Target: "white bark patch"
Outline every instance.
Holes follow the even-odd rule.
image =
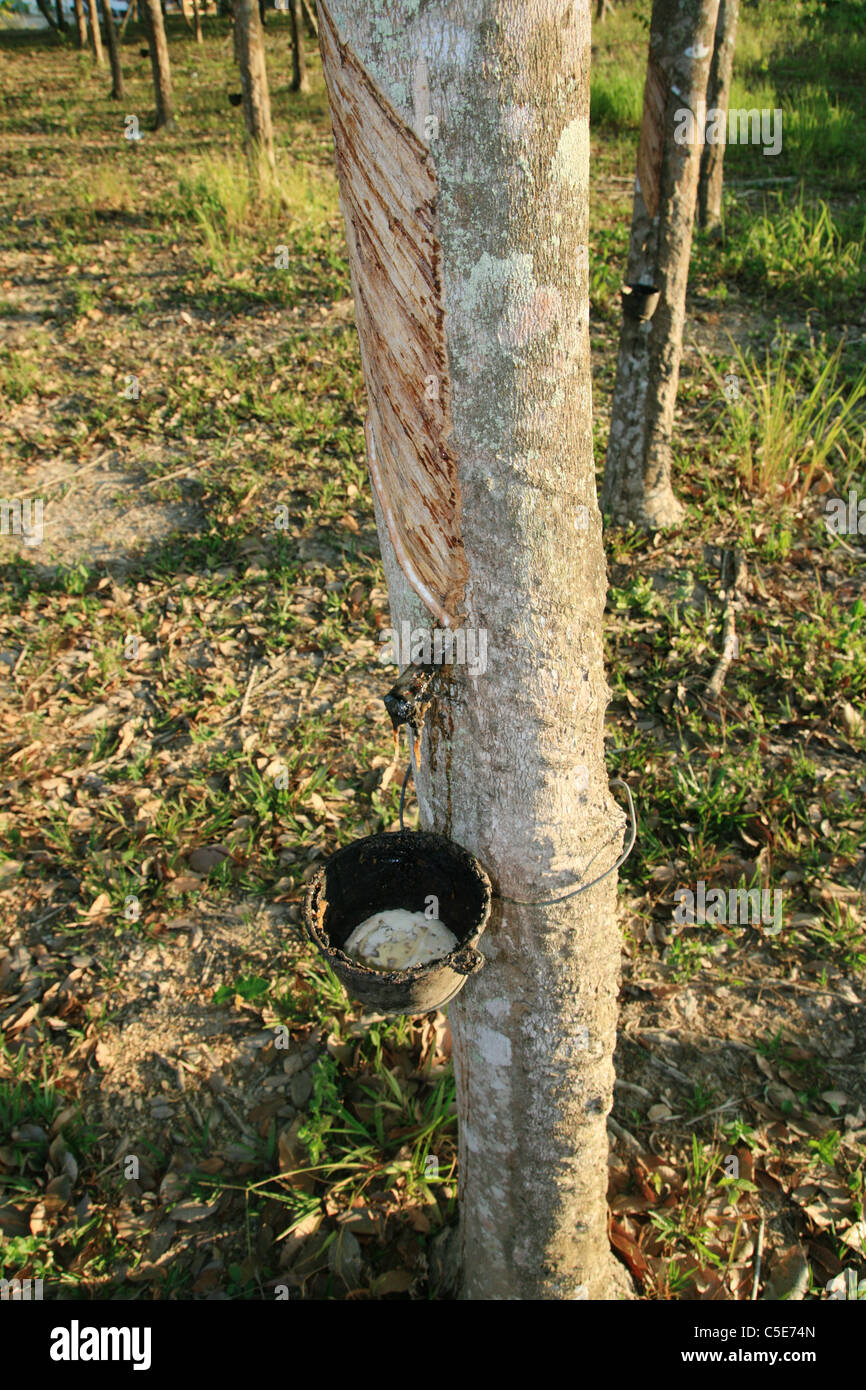
[[[508,258],[495,258],[485,252],[472,269],[455,311],[465,332],[477,341],[480,349],[489,344],[491,329],[499,346],[506,351],[523,348],[533,341],[559,327],[562,317],[562,296],[558,288],[538,284],[535,279],[533,257],[527,253],[518,253]]]
[[[569,123],[561,134],[556,153],[551,163],[551,177],[578,190],[585,187],[589,162],[589,128],[586,119],[579,118]]]
[[[510,1039],[506,1035],[488,1027],[483,1026],[476,1029],[473,1038],[474,1045],[491,1074],[491,1081],[495,1083],[497,1073],[502,1072],[511,1065],[512,1053]]]
[[[460,605],[468,575],[460,525],[460,500],[455,457],[451,446],[450,383],[444,325],[441,246],[438,223],[438,180],[428,149],[388,100],[348,45],[341,43],[326,5],[319,0],[320,42],[324,74],[329,93],[336,162],[345,221],[357,325],[369,407],[366,432],[371,480],[382,507],[393,549],[410,583],[439,622],[449,626]],[[430,97],[426,60],[419,58],[414,73],[415,118],[428,125]],[[432,377],[438,389],[428,389]]]

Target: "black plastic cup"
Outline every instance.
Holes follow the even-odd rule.
[[[491,906],[491,886],[485,870],[470,853],[447,838],[432,833],[400,831],[363,838],[336,852],[311,879],[304,902],[304,923],[308,935],[348,993],[369,1010],[387,1015],[422,1014],[441,1008],[460,992],[469,976],[481,969],[485,959],[475,948],[485,928]],[[422,913],[431,894],[438,900],[438,917],[457,938],[458,945],[450,953],[429,963],[389,972],[371,969],[349,958],[342,948],[355,927],[376,913],[395,908]]]
[[[622,285],[621,292],[623,311],[626,317],[641,322],[645,322],[651,319],[659,302],[660,294],[660,289],[654,286],[639,283]]]

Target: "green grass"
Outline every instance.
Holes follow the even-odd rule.
[[[831,353],[823,342],[814,345],[810,353],[798,351],[787,336],[782,337],[775,351],[766,348],[762,362],[733,344],[732,364],[737,384],[733,393],[712,366],[708,365],[720,395],[728,400],[721,420],[720,447],[732,457],[747,494],[803,503],[815,482],[843,481],[866,470],[866,366],[852,381],[847,377],[842,364],[843,345],[841,341]]]

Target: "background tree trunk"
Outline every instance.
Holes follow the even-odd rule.
[[[43,17],[46,21],[50,29],[58,30],[58,26],[55,18],[51,13],[47,0],[36,0],[37,5]]]
[[[725,128],[729,105],[740,0],[720,0],[715,33],[715,41],[708,82],[707,97],[707,109],[717,109],[725,113]],[[698,199],[699,221],[701,226],[712,229],[720,225],[721,219],[725,141],[705,144],[701,159]]]
[[[62,0],[55,0],[55,10],[57,19],[56,26],[61,32],[65,33],[66,28],[66,24],[62,6]]]
[[[258,8],[258,0],[235,0],[234,21],[237,57],[242,86],[244,117],[251,151],[266,159],[270,167],[274,167],[273,139],[263,33]]]
[[[318,39],[318,24],[311,10],[307,0],[301,0],[301,9],[303,18],[308,34],[311,38]]]
[[[632,522],[649,530],[678,523],[684,512],[671,487],[671,441],[682,345],[686,293],[703,130],[697,116],[705,95],[719,0],[654,0],[626,284],[654,286],[661,292],[655,312],[646,322],[629,316],[624,307],[601,506],[617,525]],[[695,115],[693,138],[681,144],[676,141],[677,112],[690,109]]]
[[[118,34],[118,40],[122,42],[126,29],[134,10],[136,7],[135,0],[129,0],[126,11],[121,22]]]
[[[94,63],[99,67],[104,67],[105,61],[97,0],[89,0],[89,16],[90,20],[89,31],[92,52]]]
[[[155,130],[165,128],[170,129],[174,126],[173,101],[169,56],[160,0],[144,0],[144,14],[151,60],[154,84],[156,107]]]
[[[199,45],[203,43],[203,35],[201,21],[200,10],[198,0],[192,0],[193,5],[195,40]]]
[[[603,22],[609,12],[613,12],[613,7],[612,0],[597,0],[595,17],[597,22]]]
[[[597,850],[596,869],[614,862],[624,819],[610,796],[604,763],[603,718],[609,695],[603,670],[602,627],[606,577],[593,468],[588,320],[588,231],[590,0],[465,0],[459,7],[419,6],[408,0],[318,0],[319,37],[328,88],[369,407],[368,453],[393,622],[428,626],[443,618],[489,634],[486,675],[452,666],[453,694],[426,723],[419,783],[421,822],[476,852],[501,894],[534,899],[563,893]],[[471,1299],[597,1299],[613,1296],[618,1273],[607,1238],[606,1185],[620,945],[615,916],[615,878],[562,905],[528,907],[497,901],[481,946],[488,963],[450,1007],[458,1094],[463,1295]],[[426,567],[428,604],[418,596],[426,540],[421,525],[444,543]],[[417,477],[427,477],[428,509],[419,500]]]
[[[74,0],[74,4],[77,33],[77,46],[80,50],[87,46],[87,23],[84,10],[83,0]]]
[[[90,0],[94,5],[98,3],[102,6],[112,77],[112,89],[110,95],[112,99],[121,100],[124,96],[124,82],[119,50],[118,38],[111,9],[110,0]]]
[[[289,0],[289,6],[292,52],[292,78],[290,84],[291,91],[309,92],[309,80],[307,75],[304,54],[303,18],[300,5],[300,0]]]

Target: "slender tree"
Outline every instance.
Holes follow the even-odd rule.
[[[588,306],[590,0],[463,0],[458,6],[420,5],[410,0],[319,0],[319,38],[330,103],[369,413],[367,450],[393,623],[473,628],[489,642],[485,674],[453,664],[447,694],[425,730],[418,783],[422,823],[477,853],[501,895],[481,944],[488,963],[450,1006],[458,1097],[461,1228],[455,1243],[464,1296],[473,1299],[599,1299],[615,1295],[617,1275],[606,1235],[607,1134],[620,955],[613,876],[555,906],[519,903],[565,894],[595,854],[594,872],[611,865],[622,842],[623,817],[610,794],[604,763],[603,718],[609,695],[603,668],[602,628],[606,575],[593,466]]]
[[[74,0],[74,5],[77,33],[76,45],[80,49],[87,47],[87,23],[84,9],[83,0]]]
[[[203,36],[201,20],[199,0],[192,0],[193,8],[194,21],[195,43],[201,45],[203,42]]]
[[[684,514],[671,486],[671,442],[682,346],[686,293],[703,132],[701,120],[719,0],[654,0],[626,282],[620,340],[601,506],[618,525],[630,522],[649,530],[678,523]]]
[[[66,27],[66,23],[62,4],[62,0],[55,0],[55,10],[57,18],[56,26],[61,32],[65,33]]]
[[[144,15],[153,75],[156,108],[155,129],[170,129],[174,127],[173,98],[169,54],[160,0],[144,0]]]
[[[307,0],[301,0],[301,8],[304,21],[309,36],[317,41],[318,38],[318,24]]]
[[[127,7],[118,32],[118,39],[122,42],[127,26],[134,11],[137,7],[136,0],[128,0]]]
[[[241,78],[244,115],[250,151],[252,155],[265,159],[270,166],[274,168],[273,138],[263,33],[257,0],[235,0],[234,21],[237,60]]]
[[[111,8],[110,0],[90,0],[94,5],[98,3],[101,5],[105,26],[112,77],[112,89],[110,95],[113,100],[121,100],[124,96],[124,82],[120,56],[118,39]]]
[[[715,33],[715,40],[707,91],[707,109],[721,113],[721,118],[716,123],[721,139],[707,141],[702,152],[698,196],[698,212],[700,225],[710,230],[720,226],[721,218],[726,123],[729,104],[739,11],[739,0],[720,0]]]
[[[89,32],[91,47],[94,63],[99,67],[103,67],[105,62],[97,0],[88,0],[90,22],[89,27]]]
[[[309,84],[304,57],[304,44],[303,21],[300,4],[300,0],[288,0],[289,8],[292,51],[292,76],[290,84],[291,91],[309,92]]]

